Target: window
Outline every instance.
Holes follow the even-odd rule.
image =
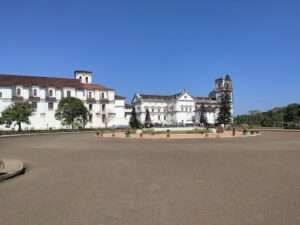
[[[160,122],[160,115],[158,115],[158,119]]]
[[[33,89],[33,96],[36,97],[37,95],[37,89]]]
[[[167,116],[164,116],[164,120],[167,120]]]
[[[54,103],[52,102],[48,102],[48,110],[50,111],[54,109]]]
[[[102,104],[102,111],[105,111],[105,104]]]
[[[85,78],[86,82],[87,84],[88,82],[88,77]]]
[[[88,94],[88,98],[92,98],[92,92],[89,92]]]
[[[105,97],[105,95],[102,91],[101,96],[103,100]]]
[[[102,115],[102,122],[105,123],[106,121],[106,115]]]
[[[158,112],[160,112],[160,107],[158,107]]]
[[[49,97],[53,97],[53,90],[49,90]]]
[[[184,111],[184,106],[181,106],[181,111]]]
[[[152,111],[153,113],[155,110],[153,106]]]
[[[93,104],[89,104],[89,110],[91,111],[93,108]]]
[[[34,112],[38,111],[37,110],[37,102],[32,102],[31,105]]]
[[[2,92],[0,92],[0,98],[2,98]]]
[[[92,122],[93,118],[93,114],[90,114],[89,117],[89,122]]]
[[[67,91],[67,97],[71,97],[71,91]]]
[[[20,96],[21,94],[21,89],[19,88],[17,88],[16,92],[17,96]]]
[[[80,82],[82,82],[82,76],[79,77]]]

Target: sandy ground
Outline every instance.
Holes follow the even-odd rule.
[[[98,138],[93,134],[77,134],[8,138],[0,139],[0,158],[15,158],[23,160],[29,167],[25,175],[0,183],[0,225],[7,225],[145,225],[267,225],[296,225],[300,223],[300,133],[266,133],[260,136],[245,138],[166,140],[153,140]]]

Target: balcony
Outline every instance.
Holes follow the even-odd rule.
[[[14,96],[13,95],[12,100],[16,102],[20,102],[24,101],[24,97],[20,96]]]
[[[87,100],[85,100],[89,103],[96,103],[96,99],[94,98],[87,98]]]
[[[54,97],[48,97],[50,96],[46,97],[46,101],[49,102],[55,102],[56,100],[56,98]]]
[[[106,98],[102,98],[98,101],[102,104],[109,103],[109,100]]]
[[[29,101],[33,102],[37,102],[40,101],[40,97],[32,96],[30,96],[29,99]]]

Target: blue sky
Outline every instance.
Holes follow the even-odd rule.
[[[28,1],[11,0],[1,1],[0,28],[0,73],[8,73],[62,76],[71,77],[74,69],[85,69],[94,71],[94,82],[101,83],[113,88],[130,100],[135,92],[170,94],[186,89],[193,95],[206,95],[213,87],[214,79],[229,72],[234,81],[235,113],[244,113],[253,109],[264,110],[294,102],[300,102],[300,2],[288,0],[284,1],[270,0],[222,0],[109,0],[32,0]]]

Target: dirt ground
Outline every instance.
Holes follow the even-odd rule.
[[[92,133],[8,138],[0,138],[0,158],[22,159],[28,166],[27,174],[0,183],[0,225],[121,225],[200,225],[295,225],[300,223],[300,133],[265,132],[259,136],[243,138],[177,139],[160,139],[154,140],[99,138]]]

